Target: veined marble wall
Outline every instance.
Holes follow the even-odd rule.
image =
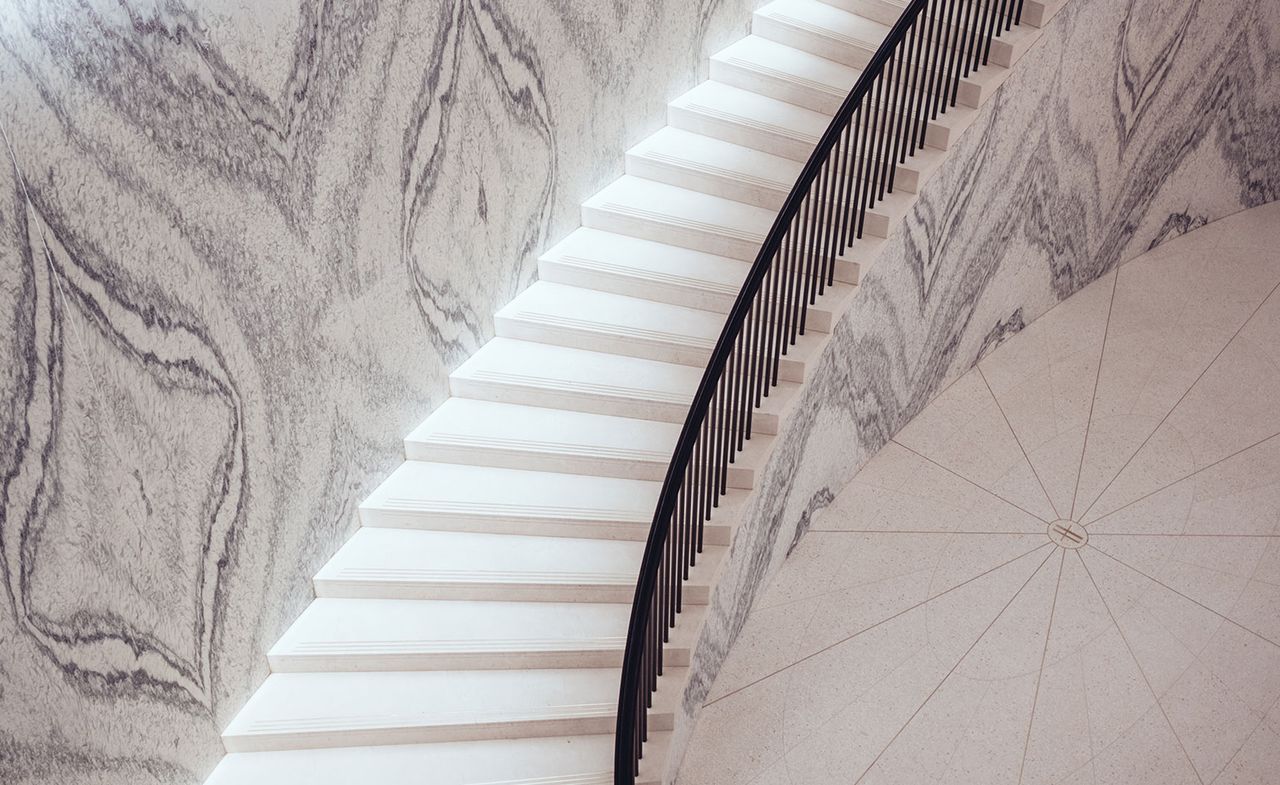
[[[938,392],[1009,335],[1118,264],[1188,229],[1280,197],[1280,14],[1273,0],[1070,0],[955,146],[869,273],[819,363],[761,479],[757,496],[732,549],[694,657],[694,680],[686,693],[674,747],[681,752],[697,713],[756,595],[837,490]]]
[[[694,83],[709,54],[744,34],[756,0],[601,2],[597,0],[424,0],[283,3],[276,0],[9,0],[0,8],[0,277],[0,783],[197,783],[222,752],[218,733],[266,673],[265,651],[311,597],[310,576],[352,531],[358,501],[402,459],[401,437],[447,395],[446,374],[491,335],[491,314],[533,279],[536,253],[578,225],[578,203],[621,172],[623,151],[663,123],[665,102]]]

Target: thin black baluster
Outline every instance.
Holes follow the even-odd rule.
[[[761,404],[767,364],[767,345],[769,325],[770,301],[768,293],[775,274],[775,266],[777,262],[777,253],[767,269],[760,290],[757,294],[755,306],[757,314],[753,348],[754,361],[753,370],[753,382],[746,412],[745,436],[748,440],[752,438],[752,417],[754,409]]]
[[[884,166],[888,153],[889,130],[891,121],[890,110],[892,103],[891,95],[896,87],[893,74],[896,64],[901,61],[897,54],[893,52],[880,78],[884,85],[884,91],[880,101],[880,107],[877,113],[880,117],[873,171],[874,187],[869,190],[868,210],[872,209],[878,200],[883,199],[884,193]]]
[[[990,0],[990,19],[987,25],[981,56],[979,64],[984,66],[988,64],[990,55],[994,40],[998,37],[1001,25],[1001,13],[999,6],[1002,0]]]
[[[811,226],[810,209],[812,194],[811,188],[803,200],[800,216],[802,216],[799,226],[799,248],[801,255],[797,260],[791,276],[795,284],[789,293],[788,312],[788,328],[787,339],[783,347],[783,354],[787,355],[789,345],[794,345],[800,324],[800,309],[803,298],[803,274],[811,254],[810,231]]]
[[[945,113],[948,107],[948,98],[952,93],[953,75],[957,85],[959,78],[955,70],[956,63],[955,48],[959,39],[959,20],[955,18],[955,25],[952,24],[952,19],[957,13],[956,8],[957,4],[956,0],[952,0],[947,28],[947,43],[944,57],[945,67],[938,112],[941,114]]]
[[[767,299],[763,293],[767,291],[768,279],[772,272],[771,267],[766,269],[765,278],[762,282],[760,289],[755,296],[752,309],[753,317],[750,346],[751,360],[749,367],[749,379],[747,405],[745,410],[744,439],[750,441],[752,434],[752,410],[759,405],[762,366],[764,362],[763,351],[763,339],[767,317]]]
[[[854,155],[856,156],[856,172],[851,184],[852,191],[847,208],[850,214],[845,236],[845,248],[851,247],[859,233],[858,226],[860,221],[865,175],[866,154],[868,146],[869,126],[871,109],[868,95],[864,95],[859,101],[855,115],[856,124],[854,129],[855,133]]]
[[[859,115],[859,109],[855,108],[844,128],[841,137],[840,156],[842,160],[842,175],[838,189],[838,204],[832,261],[828,273],[828,285],[834,286],[836,269],[840,258],[845,254],[849,219],[851,208],[851,199],[852,179],[856,173],[855,153],[857,134],[856,122]]]
[[[935,27],[938,23],[941,4],[932,0],[926,4],[924,13],[928,14],[925,38],[925,53],[922,61],[921,90],[917,112],[917,123],[913,139],[913,151],[925,147],[928,125],[931,119],[936,71],[937,52],[941,49],[935,38]]]
[[[829,177],[829,158],[820,169],[816,191],[813,192],[816,198],[814,209],[814,224],[810,233],[810,249],[807,260],[804,281],[804,292],[802,300],[799,332],[802,336],[806,329],[808,308],[815,298],[815,279],[819,278],[818,266],[820,262],[823,244],[823,228],[826,223],[827,204],[826,199],[826,188]]]
[[[868,108],[870,112],[870,125],[867,132],[867,144],[865,152],[867,159],[866,178],[862,185],[863,193],[858,205],[859,215],[856,237],[860,239],[863,235],[866,211],[872,203],[875,187],[874,172],[876,168],[875,154],[880,111],[879,99],[883,77],[883,73],[874,80],[873,86],[868,93],[873,96],[869,102]]]
[[[959,84],[969,74],[967,61],[965,54],[966,45],[971,31],[969,21],[972,9],[972,0],[963,5],[963,21],[960,26],[957,47],[951,56],[956,65],[956,72],[950,99],[950,106],[955,106],[957,101]]]
[[[1012,18],[1011,9],[1009,4],[1010,0],[1001,0],[1000,8],[999,23],[997,26],[997,31],[1008,31],[1012,22]]]
[[[902,75],[902,87],[897,107],[891,152],[888,164],[887,191],[892,192],[898,163],[905,160],[906,152],[906,138],[910,125],[910,109],[914,87],[914,75],[916,71],[915,57],[916,53],[916,23],[920,21],[918,16],[907,31],[905,40],[906,50]]]
[[[975,3],[980,2],[981,4],[974,14],[974,33],[970,44],[966,61],[966,74],[971,73],[979,67],[982,49],[985,45],[983,37],[983,32],[987,25],[986,16],[988,12],[988,0],[971,0]]]
[[[931,83],[930,107],[929,120],[937,120],[945,107],[945,101],[943,97],[950,91],[946,88],[947,78],[947,54],[950,38],[953,31],[952,22],[956,0],[946,0],[945,10],[939,12],[945,15],[945,19],[940,15],[937,38],[935,42],[934,67],[933,73],[936,77],[936,81]]]

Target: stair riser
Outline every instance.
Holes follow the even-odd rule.
[[[225,735],[223,739],[227,752],[249,752],[330,748],[352,746],[367,746],[561,736],[612,734],[615,729],[615,716],[611,713],[605,715],[563,719],[548,719],[435,726],[386,727],[369,729],[347,729]],[[670,712],[654,712],[649,715],[649,727],[656,731],[671,730],[674,718]]]
[[[660,281],[638,275],[602,271],[555,259],[546,258],[539,262],[539,275],[542,280],[631,296],[727,314],[736,298],[736,288],[730,293],[722,294],[692,285]],[[838,260],[836,267],[836,280],[843,283],[856,283],[858,275],[857,263]],[[815,319],[815,329],[828,333],[832,323],[832,314],[819,308],[810,310],[810,318]]]
[[[711,60],[711,77],[717,81],[804,107],[833,117],[842,104],[847,94],[835,95],[819,89],[798,84],[787,79],[775,77],[726,61]],[[951,133],[948,127],[935,121],[930,121],[926,124],[925,141],[926,145],[942,150],[948,149],[951,139]],[[894,111],[893,116],[897,117],[899,113]]]
[[[629,174],[777,211],[781,209],[789,193],[791,186],[772,188],[745,182],[730,175],[695,170],[675,163],[628,155],[626,167]],[[890,216],[873,208],[867,213],[865,231],[873,236],[886,237],[890,223]]]
[[[405,442],[407,459],[536,471],[542,471],[654,481],[662,481],[665,477],[668,461],[646,461],[618,459],[595,455],[571,456],[542,452],[440,443],[426,442]],[[753,474],[751,470],[731,469],[729,481],[731,487],[747,489],[752,488]]]
[[[835,61],[860,70],[866,67],[876,48],[863,45],[851,45],[833,38],[800,28],[766,15],[757,13],[753,18],[752,31],[755,35]],[[982,104],[982,87],[969,79],[961,79],[958,92],[958,103],[975,108]],[[928,73],[925,69],[917,69],[921,75]]]
[[[654,360],[703,368],[709,360],[712,350],[630,339],[512,319],[500,318],[496,320],[498,336]],[[805,367],[803,362],[784,357],[779,364],[779,377],[785,381],[804,382]],[[664,465],[662,477],[666,477]]]
[[[333,580],[317,578],[314,582],[316,596],[321,598],[471,601],[577,602],[630,604],[634,597],[634,586],[576,584],[553,586],[543,584],[481,583],[456,584],[413,582]],[[709,586],[686,584],[683,590],[686,604],[695,606],[706,605],[709,601]]]
[[[619,648],[602,651],[591,650],[547,652],[485,652],[434,654],[427,653],[384,655],[343,654],[323,655],[298,655],[292,654],[268,655],[269,662],[273,673],[427,671],[604,668],[621,668],[624,652]],[[686,648],[664,648],[664,663],[677,667],[688,667],[690,651]]]
[[[360,510],[361,525],[378,528],[394,528],[574,538],[643,541],[647,539],[650,522],[623,523],[583,521],[524,517],[466,516],[449,516],[433,513],[414,513],[365,507]],[[728,545],[729,527],[708,524],[705,531],[705,541],[711,545]]]

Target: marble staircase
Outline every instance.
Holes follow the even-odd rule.
[[[495,315],[496,336],[451,374],[451,397],[405,439],[405,461],[360,507],[361,528],[314,577],[316,599],[267,654],[272,673],[224,731],[226,754],[208,785],[487,784],[600,785],[612,782],[613,738],[620,666],[636,573],[668,459],[723,321],[778,209],[829,119],[902,9],[906,0],[774,0],[754,14],[752,34],[711,57],[710,79],[670,102],[666,126],[625,153],[625,174],[583,203],[581,226],[539,259],[540,279]],[[866,233],[836,267],[836,282],[810,313],[807,332],[780,367],[781,384],[753,421],[755,436],[728,476],[730,489],[706,531],[706,551],[692,575],[654,707],[639,783],[660,783],[669,776],[665,750],[718,568],[776,434],[836,320],[855,295],[858,278],[960,134],[1062,0],[1025,3],[1024,24],[992,49],[993,64],[961,82],[958,107],[929,125],[926,149],[897,168],[896,192],[868,214]]]

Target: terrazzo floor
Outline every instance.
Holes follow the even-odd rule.
[[[1236,214],[1160,246],[1083,289],[1006,342],[943,392],[878,454],[820,515],[755,606],[707,700],[678,779],[680,785],[919,785],[923,783],[1108,785],[1280,783],[1280,276],[1280,204]]]

